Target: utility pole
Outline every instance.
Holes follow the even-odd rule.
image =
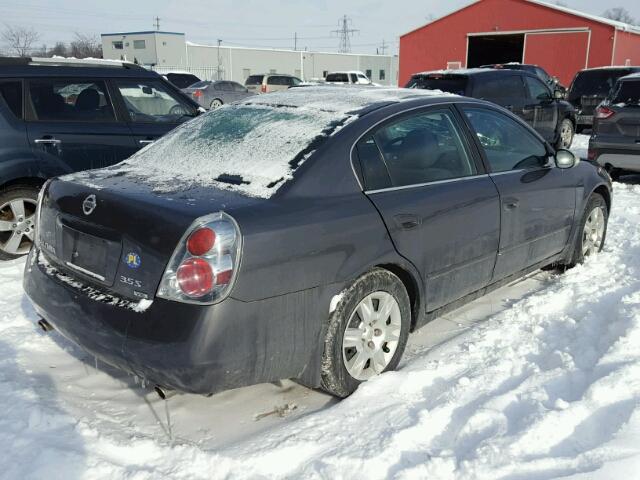
[[[382,45],[379,47],[378,47],[377,51],[379,55],[385,55],[387,49],[389,48],[384,39],[382,41]]]
[[[355,33],[360,31],[349,27],[352,23],[351,19],[344,15],[339,24],[339,29],[331,32],[336,33],[340,40],[339,45],[339,53],[350,53],[351,49],[350,42],[350,37]]]
[[[157,15],[155,18],[154,26],[157,32],[158,31],[160,30],[160,19]]]
[[[223,40],[219,39],[217,41],[217,80],[221,80],[221,63],[220,48],[222,41]]]
[[[294,32],[294,51],[298,50],[297,49],[297,32]]]

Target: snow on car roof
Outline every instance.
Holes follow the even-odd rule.
[[[297,167],[310,157],[320,144],[358,116],[358,111],[372,104],[394,102],[419,97],[448,95],[438,91],[372,88],[304,87],[250,98],[239,104],[225,106],[207,113],[179,127],[167,135],[118,165],[85,174],[75,174],[65,179],[95,184],[95,180],[121,174],[130,175],[150,185],[157,191],[175,191],[194,186],[212,186],[259,198],[269,198],[292,176]]]

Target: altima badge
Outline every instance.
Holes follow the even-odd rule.
[[[92,194],[91,194],[83,201],[82,205],[83,213],[86,215],[90,215],[95,209],[97,205],[96,195]]]

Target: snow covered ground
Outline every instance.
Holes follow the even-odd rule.
[[[278,385],[260,385],[212,396],[175,395],[165,402],[124,374],[98,363],[55,332],[44,334],[35,325],[37,317],[21,291],[23,260],[0,264],[0,478],[15,479],[273,478],[522,479],[633,479],[640,470],[640,203],[640,175],[615,184],[614,205],[605,252],[563,275],[539,272],[432,323],[413,336],[401,367],[362,386],[353,396],[341,402],[288,381]]]

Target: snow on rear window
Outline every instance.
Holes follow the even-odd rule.
[[[269,198],[279,186],[292,176],[293,170],[332,132],[348,118],[341,113],[286,107],[273,107],[261,105],[230,105],[210,112],[178,128],[149,147],[142,150],[118,166],[118,170],[142,178],[159,190],[174,190],[177,183],[190,185],[211,186],[237,191],[255,197]]]

